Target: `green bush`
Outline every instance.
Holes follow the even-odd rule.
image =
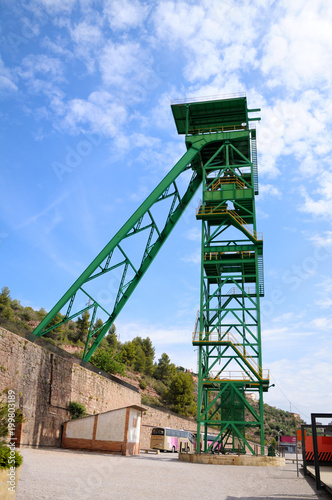
[[[101,348],[91,357],[90,362],[99,368],[111,374],[114,373],[118,373],[124,375],[125,373],[125,368],[123,364],[120,359],[120,354],[116,353],[114,349],[109,347],[107,348]]]
[[[57,345],[59,343],[56,340],[50,337],[44,337],[43,336],[44,340],[53,345]]]
[[[4,446],[0,447],[0,469],[7,469],[11,467],[19,467],[22,463],[23,459],[19,452],[15,451],[13,455],[13,453],[11,449],[7,446]]]
[[[87,415],[85,407],[83,404],[78,402],[73,401],[68,404],[67,409],[69,411],[71,418],[71,419],[75,419],[83,417]]]
[[[167,388],[165,384],[161,381],[158,380],[153,383],[152,386],[158,394],[159,396],[163,396]]]
[[[148,395],[144,395],[143,397],[142,395],[141,402],[143,404],[159,406],[162,406],[160,401],[159,400],[159,399],[153,397]]]
[[[147,386],[147,384],[145,380],[143,379],[141,379],[139,385],[139,387],[143,390],[145,390]]]

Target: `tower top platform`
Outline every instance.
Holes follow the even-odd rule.
[[[185,99],[172,101],[171,107],[177,130],[179,134],[194,134],[208,132],[214,130],[221,130],[225,131],[243,129],[249,128],[249,121],[260,120],[260,118],[249,118],[247,113],[260,111],[260,109],[255,109],[249,110],[247,107],[247,101],[246,96],[238,97],[214,99],[202,98],[205,100]]]

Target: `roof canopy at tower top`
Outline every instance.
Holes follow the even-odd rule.
[[[205,101],[185,100],[172,101],[171,107],[176,125],[179,134],[194,134],[211,130],[221,129],[225,130],[229,130],[237,128],[248,128],[248,121],[257,120],[261,118],[248,118],[248,112],[257,112],[261,109],[249,110],[247,107],[247,100],[244,95],[243,97],[228,98],[211,100],[207,97]]]

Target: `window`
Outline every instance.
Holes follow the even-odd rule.
[[[156,428],[152,429],[152,435],[164,435],[164,429],[162,428]]]

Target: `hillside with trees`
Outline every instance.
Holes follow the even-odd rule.
[[[197,400],[197,376],[184,368],[175,366],[171,361],[167,353],[162,353],[159,359],[155,360],[155,349],[149,337],[143,338],[138,336],[131,340],[121,343],[118,338],[116,326],[112,325],[107,334],[90,360],[95,366],[130,383],[138,388],[142,396],[142,403],[164,407],[182,416],[195,417]],[[17,300],[11,298],[9,287],[3,287],[0,294],[0,326],[12,332],[25,337],[34,330],[47,313],[43,308],[37,311],[30,307],[25,307]],[[82,357],[83,350],[90,326],[90,315],[87,311],[75,321],[71,321],[57,328],[43,338],[49,342],[72,353],[78,357]],[[265,435],[267,443],[276,438],[279,430],[286,435],[295,435],[295,431],[303,422],[292,414],[264,404]],[[259,431],[251,429],[247,437],[254,441],[259,441]],[[95,323],[96,328],[102,322],[98,318]],[[60,313],[54,322],[61,321]]]

